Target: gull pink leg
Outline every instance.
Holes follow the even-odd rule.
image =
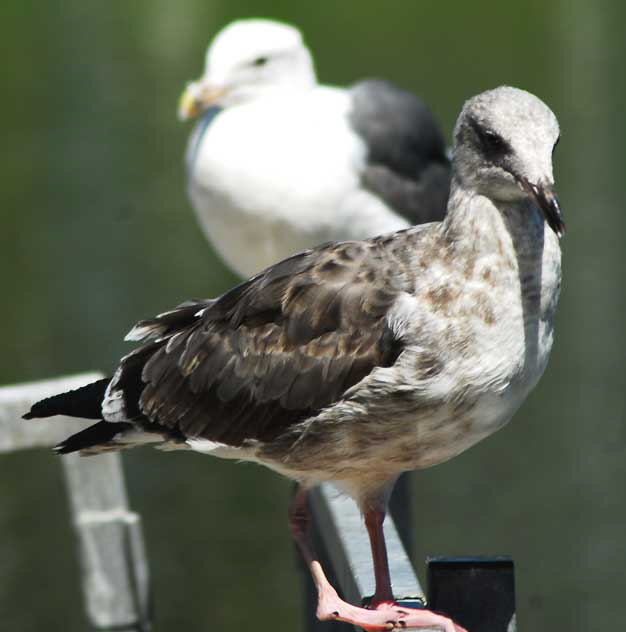
[[[393,603],[393,598],[386,546],[383,529],[383,524],[385,517],[385,512],[381,510],[367,510],[364,514],[364,518],[370,541],[373,561],[375,580],[375,593],[372,599],[372,607],[376,609],[379,605]]]
[[[289,514],[290,522],[294,537],[309,568],[318,593],[317,617],[321,620],[338,620],[347,622],[367,630],[384,630],[422,628],[438,628],[443,632],[466,632],[463,628],[455,624],[449,619],[426,610],[420,610],[401,607],[393,601],[389,576],[386,549],[382,529],[384,512],[366,512],[366,523],[370,536],[374,561],[376,584],[376,592],[370,609],[354,606],[342,600],[328,581],[313,551],[308,529],[310,520],[307,502],[307,491],[301,488],[293,499]]]

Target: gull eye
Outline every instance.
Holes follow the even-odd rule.
[[[496,153],[501,154],[505,153],[509,150],[509,146],[500,135],[490,130],[482,130],[480,137],[486,151],[490,153]]]
[[[470,125],[478,138],[482,147],[483,151],[488,158],[492,160],[502,157],[511,152],[511,148],[507,142],[497,133],[490,129],[483,127],[476,119],[470,119]]]
[[[260,67],[266,65],[268,61],[268,58],[262,56],[257,58],[253,61],[251,65],[256,67]]]

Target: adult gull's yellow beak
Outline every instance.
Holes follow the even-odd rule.
[[[211,85],[206,82],[201,80],[189,83],[179,99],[178,110],[178,116],[180,120],[184,121],[195,118],[212,105],[216,105],[220,97],[226,92],[226,88],[219,88]]]

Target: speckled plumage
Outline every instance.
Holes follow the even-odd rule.
[[[524,91],[504,87],[476,96],[465,104],[455,128],[454,176],[445,220],[358,242],[331,243],[293,256],[272,266],[217,299],[189,302],[134,327],[128,338],[144,343],[124,359],[109,384],[101,382],[36,403],[27,418],[86,412],[93,416],[100,401],[103,420],[66,440],[57,451],[91,453],[156,441],[162,448],[183,447],[217,456],[258,462],[301,482],[289,513],[292,531],[318,590],[318,618],[345,621],[369,630],[436,627],[447,632],[466,632],[462,627],[434,612],[400,607],[394,601],[382,526],[389,493],[399,473],[440,463],[467,449],[505,424],[537,383],[546,366],[552,344],[555,312],[560,288],[560,246],[564,225],[553,187],[551,155],[560,133],[554,115],[540,100]],[[376,588],[369,609],[356,607],[341,600],[325,576],[308,536],[307,488],[321,481],[333,481],[356,500],[364,516],[371,544]]]
[[[296,426],[268,446],[258,446],[260,460],[270,459],[276,469],[294,475],[304,471],[303,479],[333,480],[358,497],[379,494],[385,485],[403,471],[431,466],[453,457],[501,427],[511,417],[542,375],[550,350],[560,274],[560,252],[554,235],[530,207],[527,220],[513,240],[504,225],[496,226],[485,220],[495,213],[486,200],[468,200],[485,230],[474,232],[472,241],[448,241],[445,224],[409,230],[406,239],[418,238],[418,252],[407,250],[397,266],[406,271],[406,283],[415,289],[401,292],[387,316],[387,323],[403,343],[403,351],[392,367],[377,367],[334,406]],[[472,243],[482,237],[493,242],[494,251],[476,253]],[[512,256],[511,246],[520,248],[518,258]],[[548,283],[539,276],[544,270],[549,274]],[[394,242],[395,249],[401,248],[405,238]],[[528,229],[532,240],[524,238]]]
[[[499,88],[468,101],[456,127],[455,173],[446,220],[359,242],[329,244],[303,252],[271,267],[217,299],[191,302],[139,325],[128,336],[144,344],[123,360],[102,402],[105,421],[132,424],[162,440],[213,454],[260,462],[309,486],[323,480],[334,480],[362,504],[383,497],[400,472],[430,466],[455,456],[506,423],[536,384],[548,361],[560,284],[560,250],[557,236],[544,219],[543,198],[534,199],[520,183],[529,179],[546,189],[552,187],[551,150],[558,136],[558,126],[550,110],[532,95],[510,88]],[[486,139],[472,128],[481,116],[481,124],[500,134],[510,148],[499,157],[487,156]],[[128,444],[120,437],[106,441],[106,447]]]

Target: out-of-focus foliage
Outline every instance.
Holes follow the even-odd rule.
[[[511,553],[517,561],[519,617],[523,629],[577,632],[621,627],[626,614],[622,593],[626,543],[624,489],[626,474],[624,414],[625,219],[623,186],[625,7],[619,0],[503,3],[495,1],[459,2],[356,1],[307,3],[270,0],[143,0],[88,3],[77,0],[4,0],[0,9],[2,51],[0,252],[1,324],[0,384],[94,369],[108,370],[128,348],[121,339],[132,323],[189,297],[217,295],[236,281],[207,247],[186,200],[182,156],[189,129],[175,120],[177,98],[186,81],[199,74],[207,41],[217,29],[237,17],[264,16],[291,21],[303,29],[324,82],[342,84],[364,76],[384,76],[424,96],[449,134],[464,98],[502,83],[526,88],[543,98],[559,115],[563,137],[555,158],[557,183],[569,228],[564,243],[564,283],[554,355],[543,382],[509,427],[452,462],[414,475],[417,559],[438,553]],[[188,454],[164,454],[145,449],[125,454],[132,504],[143,513],[156,594],[157,630],[299,629],[300,597],[285,516],[289,483],[266,471]],[[0,618],[3,630],[85,630],[76,559],[59,468],[51,455],[36,452],[0,458]]]

